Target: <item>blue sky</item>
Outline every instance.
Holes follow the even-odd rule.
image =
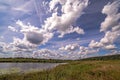
[[[19,0],[21,1],[15,0],[0,0],[0,57],[26,57],[43,58],[64,59],[75,59],[88,57],[97,56],[109,55],[116,54],[120,54],[120,1],[118,0]]]

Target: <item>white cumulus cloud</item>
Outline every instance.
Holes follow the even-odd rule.
[[[46,49],[39,49],[41,50],[34,51],[32,55],[34,58],[39,58],[52,59],[59,59],[63,57],[62,54],[57,52],[57,51]]]
[[[65,34],[74,33],[72,32],[77,32],[79,34],[84,34],[84,30],[78,27],[76,28],[73,27],[73,24],[77,19],[78,18],[83,14],[83,10],[87,7],[88,3],[88,0],[52,0],[49,4],[51,12],[52,11],[57,8],[55,7],[58,3],[62,6],[61,13],[62,11],[61,16],[58,16],[58,12],[57,11],[52,13],[52,16],[46,19],[45,23],[42,27],[46,30],[51,31],[57,30],[57,32],[61,34],[59,37],[63,37]]]
[[[107,16],[103,22],[101,23],[101,27],[100,31],[104,31],[105,34],[103,38],[98,42],[96,42],[92,40],[89,45],[91,48],[102,48],[106,49],[111,50],[116,48],[115,44],[114,44],[119,37],[120,39],[120,20],[119,22],[120,18],[120,13],[118,11],[120,7],[120,1],[114,1],[113,3],[109,3],[106,5],[104,7],[102,11],[102,13],[107,15]]]
[[[23,22],[19,20],[15,23],[18,24],[20,26],[21,30],[20,29],[21,33],[25,34],[24,35],[24,40],[25,40],[33,44],[37,44],[36,45],[40,44],[44,44],[44,43],[48,42],[48,40],[52,38],[53,34],[53,33],[48,32],[42,29],[36,27],[29,24],[27,25],[23,24]]]
[[[16,30],[15,27],[9,26],[8,26],[8,29],[14,32],[18,32],[17,28]]]
[[[59,50],[68,51],[74,51],[78,49],[79,49],[79,45],[77,44],[69,44],[63,47],[59,48]]]
[[[104,7],[102,11],[102,13],[107,15],[107,16],[104,21],[104,22],[101,23],[101,30],[99,31],[106,31],[118,25],[119,25],[120,13],[118,13],[118,11],[120,6],[120,2],[118,1],[114,1],[113,3],[109,3],[106,5]]]

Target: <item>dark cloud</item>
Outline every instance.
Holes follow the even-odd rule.
[[[40,33],[33,32],[29,32],[26,34],[26,38],[30,43],[34,44],[38,44],[42,43],[42,42],[44,39],[43,35]]]

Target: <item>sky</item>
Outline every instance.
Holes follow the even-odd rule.
[[[107,55],[120,54],[120,0],[18,0],[0,0],[0,57],[20,57],[35,58],[56,59],[78,59],[97,56],[103,56]]]

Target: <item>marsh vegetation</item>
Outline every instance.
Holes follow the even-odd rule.
[[[14,73],[10,74],[0,75],[0,80],[120,80],[120,59],[113,59],[115,58],[111,59],[107,58],[109,60],[100,60],[102,59],[91,60],[89,59],[81,61],[81,60],[72,61],[67,64],[63,64],[58,66],[54,68],[41,71],[32,72],[28,73]]]

